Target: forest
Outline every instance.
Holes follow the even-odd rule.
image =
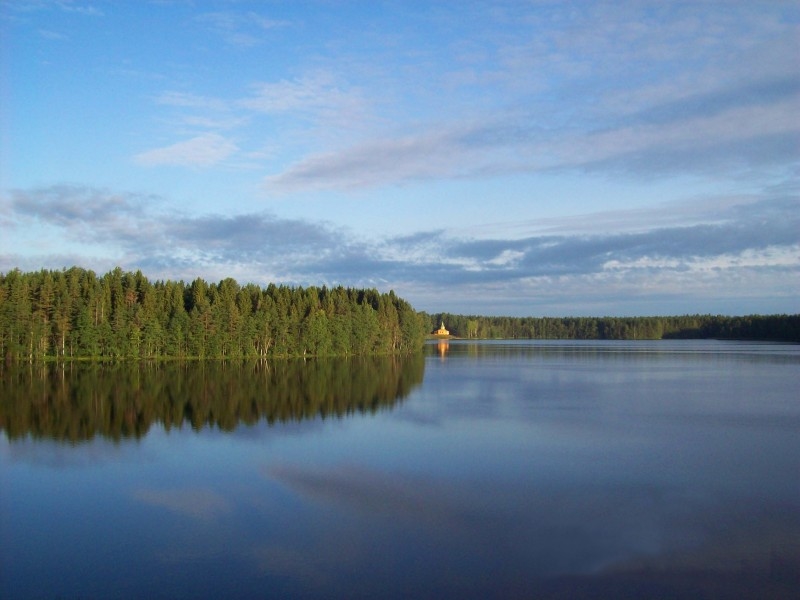
[[[800,342],[800,315],[760,315],[740,316],[694,315],[659,317],[568,317],[564,318],[542,317],[494,317],[457,315],[446,313],[425,314],[427,330],[436,330],[443,321],[452,336],[475,339],[584,339],[588,340],[687,339],[725,339]]]
[[[214,284],[198,278],[191,282],[150,281],[140,272],[123,272],[119,267],[101,276],[88,269],[74,268],[23,273],[16,269],[0,275],[0,356],[7,361],[20,360],[204,358],[237,359],[276,357],[365,355],[407,353],[420,349],[427,333],[424,318],[393,292],[381,293],[373,289],[307,287],[240,285],[230,277]]]
[[[323,356],[357,356],[408,353],[420,350],[426,338],[444,322],[453,337],[472,339],[588,339],[621,340],[683,338],[711,338],[800,342],[800,315],[755,315],[739,317],[706,315],[690,315],[671,317],[525,317],[473,316],[419,312],[393,292],[340,287],[299,287],[271,284],[263,288],[254,284],[240,285],[231,277],[214,284],[198,278],[190,283],[148,280],[141,272],[124,272],[119,267],[103,275],[76,266],[66,269],[0,273],[0,355],[6,362],[19,360],[124,359],[239,359]]]

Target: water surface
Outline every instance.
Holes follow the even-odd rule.
[[[0,474],[0,594],[5,598],[266,597],[593,597],[687,596],[712,589],[717,597],[786,596],[798,588],[800,559],[800,346],[722,342],[452,342],[427,346],[424,358],[226,364],[222,363],[6,367],[2,372]]]

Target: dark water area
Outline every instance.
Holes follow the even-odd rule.
[[[416,357],[304,361],[33,365],[0,366],[0,598],[375,598],[609,598],[794,598],[800,586],[800,345],[703,341],[615,342],[453,342],[427,345],[424,354]]]

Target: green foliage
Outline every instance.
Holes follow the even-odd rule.
[[[408,304],[393,293],[344,288],[269,286],[265,289],[251,284],[242,286],[229,277],[216,284],[197,279],[187,285],[182,282],[149,282],[140,271],[131,274],[118,268],[99,277],[92,271],[74,267],[67,270],[24,273],[16,270],[0,275],[0,358],[11,360],[102,358],[114,360],[164,358],[215,358],[234,359],[303,356],[338,356],[410,352],[420,348],[425,337],[424,319]]]
[[[422,314],[428,334],[436,329],[442,321],[453,336],[466,338],[501,339],[588,339],[621,340],[683,338],[702,339],[731,339],[800,342],[800,315],[755,315],[740,317],[701,315],[666,317],[600,317],[540,318],[528,317],[520,318],[453,315],[448,313]]]
[[[141,272],[127,273],[118,268],[100,277],[91,271],[74,267],[60,271],[21,272],[16,269],[0,276],[0,357],[7,360],[102,358],[107,359],[194,358],[251,358],[408,353],[420,348],[425,336],[443,321],[454,336],[467,338],[602,339],[718,338],[789,341],[800,342],[800,315],[781,315],[732,317],[707,315],[619,318],[614,317],[532,318],[493,317],[419,313],[392,291],[383,294],[374,289],[332,288],[240,285],[229,277],[216,284],[197,279],[187,285],[182,282],[148,281]]]

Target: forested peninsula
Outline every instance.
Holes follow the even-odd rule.
[[[407,353],[419,350],[429,334],[445,322],[452,336],[473,339],[605,339],[719,338],[800,342],[800,315],[756,315],[741,317],[698,315],[671,317],[523,317],[494,317],[420,313],[393,292],[340,287],[298,287],[271,284],[264,288],[253,284],[240,285],[230,277],[213,284],[198,278],[190,283],[148,280],[141,272],[125,272],[119,267],[101,276],[79,266],[66,269],[0,273],[0,356],[6,361],[54,359],[242,359],[311,356],[339,356]]]
[[[424,317],[393,292],[381,293],[373,289],[307,287],[240,285],[230,277],[213,284],[198,278],[191,282],[150,281],[140,272],[123,272],[119,267],[99,277],[91,270],[74,267],[63,270],[45,270],[23,273],[16,269],[0,276],[0,354],[6,361],[49,359],[107,359],[196,358],[243,359],[275,357],[365,355],[403,353],[420,350],[427,333]]]

